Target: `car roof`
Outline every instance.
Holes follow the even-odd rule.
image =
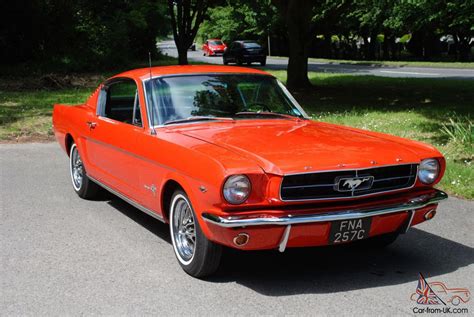
[[[217,38],[211,38],[206,41],[223,41],[221,39]]]
[[[171,75],[201,74],[218,73],[222,73],[255,74],[272,76],[272,75],[264,71],[257,69],[244,67],[232,66],[210,65],[175,65],[171,66],[163,66],[148,68],[143,68],[131,70],[113,76],[112,78],[125,77],[129,77],[138,80],[143,80],[150,77],[150,72],[152,77]]]

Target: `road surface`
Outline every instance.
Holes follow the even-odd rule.
[[[326,73],[340,73],[354,75],[371,75],[387,77],[409,77],[432,78],[455,78],[474,79],[474,69],[442,68],[403,66],[405,67],[391,66],[375,66],[337,63],[330,63],[309,61],[308,66],[309,71],[314,71]],[[195,51],[188,50],[188,59],[191,61],[215,64],[223,64],[222,57],[209,57],[203,56],[203,52],[199,49]],[[276,70],[286,70],[289,59],[282,57],[276,58],[268,57],[265,68]],[[174,41],[169,40],[158,43],[157,47],[162,53],[176,58],[178,55]],[[260,67],[257,63],[252,67]]]
[[[55,143],[43,144],[0,144],[0,258],[0,314],[6,316],[29,315],[87,315],[96,314],[119,315],[198,315],[213,316],[270,314],[275,315],[412,315],[416,303],[409,299],[417,286],[418,272],[422,272],[429,281],[442,281],[450,287],[466,287],[474,291],[473,215],[474,203],[452,198],[445,202],[434,219],[411,230],[385,251],[370,252],[345,248],[323,249],[319,248],[291,249],[282,254],[275,251],[242,253],[237,251],[225,253],[221,269],[216,276],[207,280],[199,280],[186,275],[179,266],[172,250],[168,227],[111,195],[99,201],[84,201],[75,194],[70,183],[67,157]],[[459,307],[474,309],[472,301]]]

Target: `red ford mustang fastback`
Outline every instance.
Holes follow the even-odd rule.
[[[223,246],[246,250],[277,249],[282,252],[289,247],[319,246],[348,243],[359,240],[372,246],[383,246],[393,242],[398,235],[407,231],[410,227],[433,217],[439,201],[448,198],[445,193],[434,188],[444,173],[445,159],[433,146],[384,134],[310,120],[304,111],[281,83],[271,75],[260,70],[225,66],[171,66],[129,71],[113,77],[101,84],[84,104],[76,106],[55,105],[53,116],[54,130],[57,140],[70,157],[70,170],[73,188],[81,198],[93,198],[103,187],[146,213],[169,224],[174,251],[181,266],[189,274],[200,277],[213,273],[218,267]]]

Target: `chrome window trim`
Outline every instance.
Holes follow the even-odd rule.
[[[147,82],[158,78],[183,77],[190,76],[215,75],[245,75],[262,76],[274,78],[281,89],[286,98],[290,101],[293,106],[298,109],[304,118],[305,119],[309,120],[311,119],[283,84],[274,76],[270,74],[252,73],[230,72],[197,72],[195,73],[167,74],[163,75],[157,75],[146,78],[141,79],[145,99],[146,115],[148,123],[148,127],[151,129],[162,128],[168,126],[161,123],[157,124],[151,125],[150,114],[150,107],[147,96],[148,96],[146,85]],[[183,124],[192,124],[186,122]],[[203,122],[194,122],[198,124]]]
[[[108,80],[101,84],[99,94],[97,99],[96,112],[96,116],[99,117],[106,118],[115,122],[131,125],[140,128],[144,129],[143,119],[143,115],[140,110],[141,125],[133,124],[135,117],[136,106],[140,106],[138,91],[138,86],[137,82],[133,79],[129,77],[115,77]],[[132,124],[125,122],[121,121],[105,116],[105,108],[106,100],[101,104],[101,98],[102,94],[108,94],[107,88],[112,85],[124,81],[131,81],[135,83],[136,87],[136,93],[135,93],[132,117]]]
[[[282,181],[280,182],[279,199],[283,202],[293,202],[312,201],[335,200],[339,200],[356,199],[361,197],[365,197],[387,193],[389,193],[406,190],[413,188],[416,184],[418,179],[418,173],[419,163],[407,163],[403,164],[394,164],[377,166],[365,168],[351,169],[329,170],[320,171],[312,172],[306,172],[286,174],[282,174]],[[282,192],[283,178],[287,176],[303,175],[308,174],[317,174],[321,173],[334,172],[355,171],[356,175],[360,171],[377,168],[381,168],[395,166],[404,166],[407,165],[416,165],[416,172],[415,179],[412,186],[409,187],[371,193],[363,195],[344,197],[320,198],[300,199],[290,200],[286,200],[282,199]]]

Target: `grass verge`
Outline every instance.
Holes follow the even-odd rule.
[[[382,67],[386,66],[399,67],[421,67],[444,68],[467,69],[474,69],[474,62],[442,62],[420,61],[392,61],[370,60],[351,60],[335,59],[313,58],[309,58],[309,61],[318,63],[339,64],[360,65],[367,66]],[[283,59],[287,59],[287,57],[277,56],[271,56],[271,58]]]

